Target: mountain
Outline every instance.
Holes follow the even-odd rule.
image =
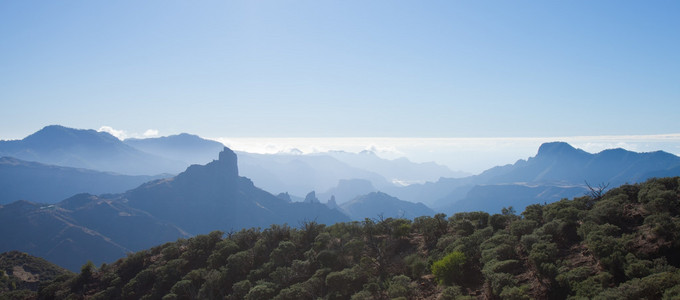
[[[545,205],[532,205],[522,212],[506,210],[501,213],[463,212],[447,217],[440,214],[414,219],[381,218],[324,226],[310,222],[301,227],[273,226],[263,229],[252,229],[224,234],[217,232],[168,243],[136,253],[99,269],[84,267],[83,272],[52,282],[45,282],[39,292],[44,299],[384,299],[679,299],[680,286],[680,177],[653,179],[641,184],[623,185],[596,197],[585,196]]]
[[[174,161],[179,161],[184,162],[188,165],[195,164],[205,164],[211,161],[222,149],[224,145],[218,142],[201,138],[199,136],[186,133],[181,134],[155,138],[136,139],[132,138],[122,141],[126,144],[144,152],[148,153]]]
[[[611,149],[592,154],[562,142],[550,142],[540,146],[536,155],[526,160],[519,160],[513,164],[491,168],[478,175],[462,178],[443,178],[433,183],[413,185],[401,188],[387,188],[386,192],[408,201],[422,201],[441,211],[448,212],[467,210],[482,210],[496,212],[505,206],[512,206],[520,210],[528,203],[549,203],[559,199],[582,195],[588,192],[587,183],[596,186],[603,183],[612,187],[627,183],[641,182],[656,176],[680,176],[680,157],[661,151],[645,153],[638,153],[621,149]],[[498,201],[501,197],[509,200]]]
[[[145,211],[158,218],[171,222],[193,234],[199,234],[219,230],[228,231],[251,227],[265,227],[271,224],[296,224],[306,221],[315,221],[328,224],[345,221],[347,217],[337,210],[332,210],[320,203],[292,203],[277,197],[256,187],[250,179],[239,176],[236,153],[225,147],[219,154],[219,159],[204,165],[192,165],[184,172],[172,178],[153,181],[145,184],[124,194],[123,199],[129,206]]]
[[[305,154],[298,151],[291,153],[259,154],[239,152],[239,167],[243,175],[251,179],[260,187],[272,193],[288,192],[299,197],[312,190],[319,191],[327,191],[336,187],[341,180],[366,180],[379,189],[437,180],[441,177],[460,177],[468,174],[460,172],[453,172],[448,168],[431,162],[425,163],[414,163],[405,158],[391,160],[380,158],[372,151],[363,151],[359,153],[353,153],[341,151],[332,151],[319,153]],[[354,193],[346,199],[337,198],[341,201],[347,201],[363,193]],[[330,193],[322,192],[324,196]]]
[[[354,220],[360,221],[366,218],[372,219],[381,217],[388,218],[406,218],[411,219],[422,216],[433,216],[435,212],[423,204],[404,201],[381,192],[375,192],[362,196],[358,197],[339,206]]]
[[[519,160],[515,164],[492,168],[479,175],[479,180],[488,183],[530,182],[555,182],[582,183],[586,181],[593,183],[608,183],[613,186],[617,186],[627,182],[640,182],[646,180],[646,174],[669,169],[680,166],[680,157],[661,151],[645,153],[638,153],[618,148],[605,150],[594,154],[589,153],[563,142],[544,143],[539,147],[537,155],[526,160]]]
[[[11,252],[0,253],[0,296],[1,300],[4,296],[10,299],[21,299],[19,292],[31,294],[29,291],[37,292],[41,282],[47,282],[53,280],[62,275],[71,275],[71,272],[41,258],[33,256],[17,251],[9,251]]]
[[[349,201],[359,196],[367,194],[373,192],[378,191],[369,180],[361,179],[343,179],[339,181],[337,186],[330,189],[325,192],[319,194],[319,198],[324,200],[329,199],[332,197],[335,197],[337,203],[341,204]]]
[[[296,196],[302,196],[313,190],[318,191],[325,191],[334,187],[341,179],[361,179],[368,180],[375,186],[379,187],[392,186],[393,184],[380,175],[369,170],[353,167],[330,156],[324,155],[278,154],[258,154],[239,152],[239,168],[244,176],[252,179],[259,187],[272,193],[286,192]]]
[[[219,153],[219,159],[205,165],[193,165],[175,177],[156,180],[144,184],[123,194],[95,196],[88,194],[79,194],[52,205],[34,203],[27,201],[17,201],[0,207],[0,251],[19,250],[47,259],[71,270],[76,270],[89,259],[96,264],[114,261],[127,253],[178,239],[194,234],[207,233],[215,230],[234,231],[250,227],[266,227],[272,224],[300,224],[313,221],[329,224],[350,220],[344,214],[321,203],[292,203],[255,187],[249,179],[239,176],[236,154],[227,148]]]
[[[453,171],[447,167],[433,162],[418,163],[412,162],[404,157],[391,160],[382,158],[377,155],[373,151],[365,150],[358,153],[354,153],[343,151],[331,151],[314,155],[327,155],[332,157],[353,167],[370,170],[386,178],[391,182],[401,184],[423,183],[427,181],[435,181],[442,177],[453,178],[465,177],[472,174],[459,171]]]
[[[118,193],[131,189],[151,180],[162,178],[161,176],[133,176],[82,169],[49,165],[34,162],[30,162],[3,156],[0,160],[0,204],[4,204],[19,200],[25,200],[42,203],[54,203],[76,194],[83,193],[99,194]]]
[[[41,204],[25,201],[18,201],[0,207],[0,252],[18,250],[46,259],[70,270],[79,270],[82,265],[89,260],[98,265],[104,262],[110,262],[124,256],[129,252],[136,251],[179,238],[188,236],[184,231],[170,224],[160,221],[147,213],[129,207],[119,201],[104,199],[89,194],[80,194],[52,205]]]
[[[527,205],[536,204],[552,203],[565,198],[572,198],[585,195],[587,190],[580,186],[533,185],[515,184],[497,184],[495,185],[477,185],[470,188],[468,192],[457,201],[449,205],[442,208],[441,210],[451,214],[459,212],[472,211],[500,212],[503,207],[512,207],[519,210],[523,210]]]
[[[181,162],[167,159],[144,152],[130,146],[108,133],[91,130],[74,129],[56,125],[47,126],[35,133],[21,140],[0,141],[0,157],[8,156],[28,161],[33,161],[46,164],[89,169],[131,175],[155,175],[165,173],[177,173],[184,169],[187,165]]]

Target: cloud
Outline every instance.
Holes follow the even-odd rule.
[[[399,150],[398,150],[396,146],[381,146],[373,144],[366,147],[365,150],[372,152],[380,156],[387,158],[395,158],[404,157],[405,153]]]
[[[155,137],[159,135],[159,131],[155,129],[149,129],[145,131],[143,135],[145,137]]]
[[[120,140],[124,140],[124,139],[128,138],[128,134],[123,130],[117,130],[109,126],[102,126],[97,130],[100,132],[106,132],[112,135]]]
[[[495,166],[514,163],[519,159],[526,159],[535,155],[540,145],[546,142],[563,141],[591,153],[596,153],[605,149],[620,148],[638,152],[646,152],[660,150],[680,155],[680,134],[664,134],[659,135],[584,136],[558,137],[445,138],[351,138],[347,137],[339,138],[218,138],[214,139],[235,150],[254,153],[273,153],[290,151],[292,149],[297,149],[306,154],[339,150],[357,153],[367,149],[373,151],[380,157],[391,159],[404,157],[416,162],[424,162],[433,161],[447,166],[453,170],[460,170],[472,173],[477,173]]]
[[[106,132],[114,136],[120,140],[124,140],[130,138],[147,138],[159,136],[159,131],[155,129],[150,129],[146,130],[143,134],[135,133],[130,133],[124,130],[115,129],[110,126],[102,126],[97,130],[100,132]]]

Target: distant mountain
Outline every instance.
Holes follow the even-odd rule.
[[[435,181],[442,177],[451,178],[456,178],[470,176],[471,174],[459,171],[453,171],[447,167],[433,162],[418,163],[412,162],[406,158],[399,158],[391,160],[382,158],[371,151],[365,150],[358,153],[354,153],[342,151],[331,151],[314,155],[328,155],[353,167],[369,170],[378,174],[384,177],[393,183],[402,184],[423,183],[429,181]]]
[[[108,133],[91,130],[74,129],[56,125],[50,125],[21,140],[0,141],[0,156],[8,156],[28,161],[33,161],[47,164],[112,172],[130,175],[155,175],[163,173],[177,173],[187,167],[185,163],[167,159],[143,152],[124,143]]]
[[[328,224],[347,220],[347,217],[337,210],[332,210],[319,203],[292,203],[277,197],[256,187],[250,179],[239,176],[236,153],[225,147],[219,154],[219,159],[205,165],[192,165],[184,172],[173,178],[150,182],[128,192],[123,197],[125,202],[132,207],[143,210],[161,219],[175,224],[193,234],[207,233],[214,230],[228,231],[251,227],[266,227],[272,224],[296,224],[306,221],[315,221]]]
[[[244,176],[252,179],[257,186],[272,193],[286,192],[296,196],[302,196],[313,190],[318,191],[325,191],[334,187],[341,179],[360,179],[369,180],[374,186],[381,187],[394,185],[380,175],[372,171],[351,166],[327,155],[258,154],[239,152],[239,168]]]
[[[43,203],[54,203],[76,194],[83,193],[99,194],[112,193],[120,193],[136,187],[151,180],[162,178],[162,176],[133,176],[102,172],[84,169],[57,166],[25,161],[3,156],[0,160],[0,205],[20,200]]]
[[[421,203],[415,203],[401,200],[384,193],[378,192],[374,192],[363,196],[358,197],[339,206],[354,220],[363,220],[366,218],[376,218],[380,217],[389,218],[405,218],[412,219],[421,216],[431,216],[435,214],[433,210]]]
[[[378,157],[375,153],[368,151],[353,153],[341,151],[333,151],[309,154],[302,154],[299,150],[292,153],[258,154],[239,152],[239,167],[243,175],[251,179],[261,188],[273,193],[288,192],[293,195],[300,197],[312,190],[319,191],[324,197],[331,194],[324,191],[335,188],[340,180],[363,180],[368,181],[375,187],[379,189],[437,180],[441,177],[459,177],[469,175],[465,173],[452,171],[446,167],[432,162],[424,163],[414,163],[405,158],[390,160]],[[366,193],[353,193],[347,200],[337,196],[339,202],[348,201],[358,195]]]
[[[377,191],[377,190],[369,180],[361,179],[344,179],[339,181],[337,186],[330,189],[325,192],[319,194],[319,198],[325,201],[329,199],[334,196],[338,205],[349,201],[361,195],[365,195],[369,193]]]
[[[498,184],[494,185],[478,185],[474,186],[463,196],[457,201],[439,209],[450,214],[458,212],[473,211],[482,211],[498,213],[504,207],[512,207],[518,211],[522,211],[527,205],[536,204],[552,203],[562,199],[583,196],[587,191],[584,187],[580,186],[533,185],[513,184]]]
[[[136,251],[179,238],[188,236],[184,231],[170,224],[162,222],[145,212],[131,208],[120,201],[105,199],[86,194],[80,194],[53,205],[47,205],[24,201],[18,201],[0,207],[0,252],[15,250],[26,252],[46,259],[68,269],[76,271],[89,259],[98,265],[104,262],[112,262],[132,251]]]
[[[8,251],[10,252],[0,253],[0,295],[7,296],[11,299],[19,299],[19,297],[12,297],[10,293],[16,293],[21,290],[38,291],[39,284],[50,281],[61,275],[69,275],[73,273],[44,259],[21,252],[17,251]]]
[[[497,213],[503,206],[513,206],[518,210],[522,210],[526,203],[543,203],[585,194],[588,190],[586,186],[586,182],[594,186],[601,184],[608,184],[613,187],[626,183],[642,182],[654,176],[680,176],[680,157],[661,151],[645,153],[638,153],[621,149],[611,149],[592,154],[562,142],[553,142],[540,145],[537,155],[526,160],[519,160],[513,164],[491,168],[478,175],[462,178],[443,178],[436,182],[397,188],[387,189],[388,193],[410,201],[421,201],[446,212],[468,210],[484,210]],[[500,196],[507,201],[498,201]]]
[[[196,135],[181,133],[182,134],[155,138],[136,139],[132,138],[122,141],[126,144],[142,151],[171,160],[184,162],[188,165],[195,164],[205,164],[213,160],[216,155],[223,149],[224,145],[215,141],[204,139]]]
[[[489,183],[532,182],[556,182],[577,183],[581,184],[585,181],[592,183],[610,183],[613,187],[626,183],[642,182],[649,178],[645,176],[650,173],[671,169],[680,166],[680,157],[661,151],[642,153],[633,152],[619,148],[605,150],[595,154],[591,154],[580,149],[576,149],[567,143],[561,142],[554,142],[541,145],[536,156],[525,160],[519,160],[515,164],[492,168],[484,172],[478,176],[478,181]]]

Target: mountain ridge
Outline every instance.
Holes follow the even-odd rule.
[[[107,172],[112,172],[129,175],[155,175],[165,173],[176,173],[185,168],[185,164],[180,162],[170,160],[138,150],[124,143],[109,133],[96,131],[91,129],[75,129],[57,125],[49,125],[21,140],[0,141],[0,156],[9,156],[24,160],[69,167],[90,169]]]

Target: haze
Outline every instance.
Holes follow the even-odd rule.
[[[70,2],[6,1],[0,3],[0,102],[0,139],[19,139],[51,123],[77,128],[101,128],[130,136],[157,136],[187,132],[219,140],[240,151],[269,145],[278,151],[293,148],[359,151],[373,147],[388,157],[403,155],[417,161],[438,161],[453,169],[473,172],[533,155],[542,141],[563,140],[592,152],[615,146],[637,151],[663,150],[677,154],[680,102],[680,4],[676,1],[571,1],[567,2],[383,1],[230,1],[174,2],[162,1]]]

